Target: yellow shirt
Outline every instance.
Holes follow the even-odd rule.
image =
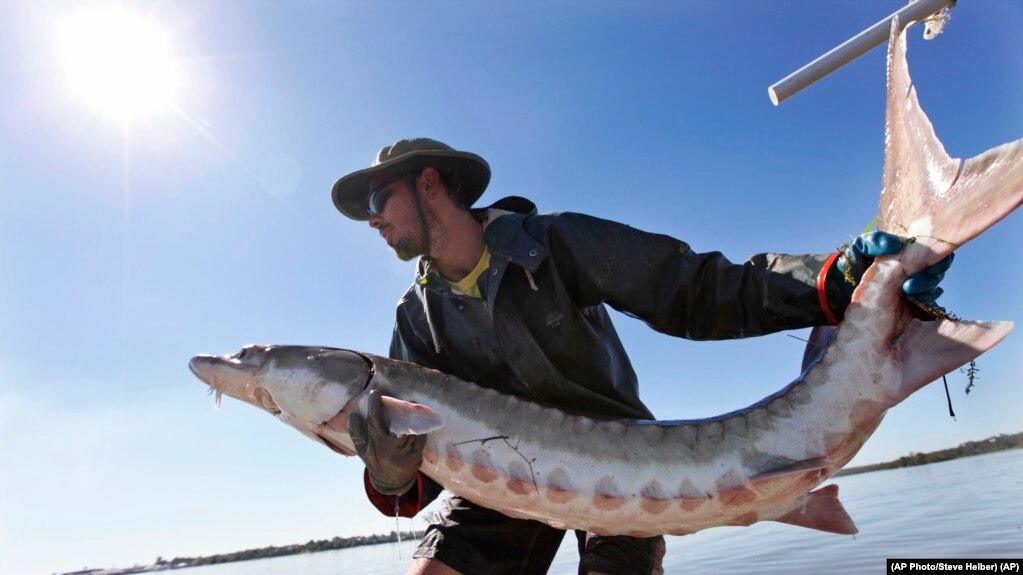
[[[488,248],[485,245],[483,253],[479,261],[473,270],[461,280],[457,282],[449,282],[453,288],[471,297],[479,299],[482,298],[477,281],[480,275],[490,267],[490,256]]]

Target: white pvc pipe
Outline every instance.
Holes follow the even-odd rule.
[[[887,40],[890,33],[892,18],[898,16],[902,30],[912,22],[922,20],[936,13],[946,6],[953,4],[955,0],[916,0],[899,10],[776,83],[768,89],[770,99],[776,105],[801,90]]]

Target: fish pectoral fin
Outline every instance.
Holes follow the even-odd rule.
[[[838,498],[838,486],[833,483],[820,489],[808,493],[795,502],[789,510],[773,520],[784,523],[839,534],[856,534],[858,530]]]
[[[381,396],[381,402],[390,433],[397,436],[408,435],[417,435],[424,434],[442,427],[443,423],[439,415],[431,408],[427,406],[402,400],[387,396]]]

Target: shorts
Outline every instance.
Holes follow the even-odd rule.
[[[546,574],[566,532],[535,521],[511,518],[453,495],[442,502],[436,522],[430,525],[413,557],[437,560],[461,573],[469,575],[541,575]],[[664,537],[638,538],[624,536],[604,537],[576,531],[580,556],[579,574],[595,571],[615,575],[657,575],[663,572],[660,564],[664,554]]]

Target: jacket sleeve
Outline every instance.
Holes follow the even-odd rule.
[[[372,505],[384,515],[390,517],[397,516],[410,518],[416,515],[431,502],[439,496],[443,488],[427,476],[419,472],[411,489],[400,496],[382,494],[373,487],[369,477],[369,471],[364,470],[364,485],[366,493]]]
[[[767,253],[754,255],[742,264],[732,263],[719,252],[696,253],[686,243],[668,236],[644,232],[622,224],[579,214],[564,213],[557,216],[547,230],[551,253],[567,286],[572,286],[579,306],[589,306],[603,302],[624,313],[639,318],[658,331],[695,340],[738,338],[830,323],[833,303],[827,299],[824,288],[830,255],[788,255]]]
[[[413,517],[440,495],[443,488],[421,472],[417,473],[416,481],[411,489],[400,496],[386,495],[379,492],[373,487],[367,469],[364,473],[364,485],[367,496],[372,504],[384,515],[389,516]],[[409,317],[409,313],[415,313],[415,307],[406,296],[399,304],[389,355],[393,359],[414,363],[436,369],[443,369],[442,357],[428,349],[424,341],[414,333]]]

